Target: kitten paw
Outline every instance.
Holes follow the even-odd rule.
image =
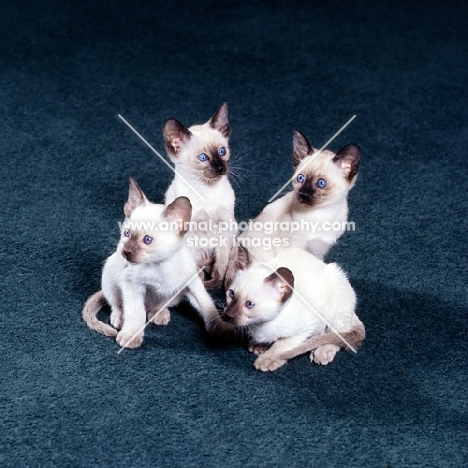
[[[237,332],[235,327],[231,324],[222,320],[221,317],[213,319],[206,324],[206,331],[213,337],[222,339],[222,341],[230,341],[228,342],[234,341],[235,337],[237,336]]]
[[[278,357],[270,356],[267,354],[262,354],[255,360],[254,365],[255,368],[263,372],[274,371],[284,365],[288,361],[277,358]]]
[[[148,312],[147,317],[148,321],[156,325],[160,326],[164,326],[168,324],[170,320],[170,312],[167,308],[158,312],[160,310],[158,309]]]
[[[263,354],[264,353],[271,347],[271,343],[249,343],[248,351],[254,354],[259,355]]]
[[[336,354],[340,349],[338,346],[331,344],[327,344],[319,347],[310,353],[310,358],[311,362],[314,362],[320,365],[326,365],[333,361]]]
[[[122,311],[113,309],[110,316],[110,322],[113,327],[119,331],[122,325]]]
[[[142,344],[143,340],[143,334],[137,335],[136,335],[126,332],[121,331],[117,334],[116,341],[121,347],[130,349],[139,347]]]

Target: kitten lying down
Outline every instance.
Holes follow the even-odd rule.
[[[331,362],[340,348],[358,347],[365,338],[364,326],[355,313],[356,296],[344,272],[335,264],[325,264],[304,250],[295,248],[285,249],[265,263],[261,263],[253,259],[246,249],[239,247],[238,258],[238,271],[227,293],[228,304],[224,312],[224,319],[238,327],[246,328],[252,339],[251,351],[259,355],[253,364],[257,369],[263,371],[274,371],[295,356],[311,351],[310,360],[323,365]],[[337,331],[344,341],[331,330]]]
[[[166,325],[170,319],[170,313],[168,307],[177,305],[185,295],[203,317],[207,331],[213,333],[233,332],[233,327],[222,321],[214,304],[197,273],[198,270],[190,250],[186,247],[184,237],[184,224],[190,220],[192,208],[189,199],[185,197],[179,197],[167,206],[150,203],[135,181],[130,179],[129,197],[124,209],[126,219],[123,224],[120,241],[116,252],[109,257],[104,266],[102,277],[102,290],[91,296],[86,303],[82,312],[82,316],[88,327],[106,336],[116,336],[117,343],[122,347],[133,348],[140,346],[143,340],[145,323],[147,319],[158,325]],[[97,319],[97,312],[108,303],[111,307],[111,327]],[[171,225],[171,229],[164,228]]]

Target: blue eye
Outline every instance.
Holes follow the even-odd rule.
[[[251,309],[256,305],[250,301],[246,301],[245,306],[249,309]]]
[[[305,176],[303,174],[299,174],[297,177],[297,182],[302,183],[305,181]]]
[[[326,187],[327,183],[327,181],[325,179],[321,178],[319,178],[317,182],[317,186],[322,189]]]
[[[234,291],[230,289],[228,290],[228,294],[231,299],[234,298]]]
[[[226,151],[225,147],[220,147],[218,151],[219,156],[223,157],[224,156],[226,155]]]
[[[204,153],[203,153],[199,155],[198,158],[199,160],[203,162],[208,160],[208,156]]]
[[[147,235],[146,234],[143,240],[146,245],[152,244],[151,243],[153,240],[153,238]]]
[[[124,236],[128,238],[128,236],[129,238],[131,233],[129,229],[125,229],[123,235],[124,233]]]

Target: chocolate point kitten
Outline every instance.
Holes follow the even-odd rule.
[[[165,195],[166,204],[179,196],[187,196],[193,205],[192,218],[193,226],[211,221],[211,228],[204,230],[191,227],[187,240],[191,240],[190,247],[198,266],[205,266],[207,272],[211,273],[211,280],[205,283],[206,288],[214,288],[222,286],[229,258],[230,243],[234,234],[231,229],[221,232],[217,228],[221,223],[231,226],[234,219],[234,209],[235,195],[228,179],[228,162],[230,158],[229,139],[231,130],[228,118],[228,105],[224,102],[211,118],[203,125],[194,125],[188,128],[174,118],[168,119],[163,126],[163,135],[167,152],[175,166],[176,175]],[[217,246],[213,246],[212,239],[219,240],[222,235],[229,243],[219,241]],[[206,240],[207,246],[203,246],[202,240]]]
[[[246,230],[238,236],[237,243],[245,246],[257,259],[266,261],[284,248],[293,247],[305,249],[322,261],[328,251],[345,231],[348,213],[347,196],[350,190],[354,185],[358,174],[360,159],[360,151],[357,145],[349,144],[336,153],[326,150],[318,152],[301,132],[295,131],[293,135],[293,149],[292,162],[295,173],[292,181],[293,190],[265,207],[261,213],[254,219],[253,224],[257,222],[274,227],[268,231]],[[226,288],[235,276],[237,250],[234,246],[230,253],[230,259],[225,280]],[[297,229],[285,230],[280,227],[284,224],[288,226],[301,226]],[[339,229],[331,229],[332,226],[339,226]],[[282,240],[274,245],[273,240]]]
[[[81,314],[89,328],[108,336],[116,336],[116,340],[122,347],[133,348],[140,346],[143,340],[146,318],[158,325],[166,325],[170,319],[169,307],[177,305],[185,295],[203,317],[207,331],[214,333],[233,333],[232,327],[227,327],[221,319],[213,302],[203,285],[193,258],[184,241],[186,223],[190,221],[192,208],[189,199],[185,197],[179,197],[167,206],[150,203],[134,179],[130,179],[128,200],[124,207],[126,218],[122,226],[121,237],[116,252],[109,257],[104,266],[102,276],[102,290],[89,297]],[[111,320],[112,327],[99,321],[96,316],[99,311],[106,303],[111,306]]]
[[[325,264],[305,251],[297,248],[284,249],[265,263],[256,261],[246,249],[240,248],[237,258],[239,269],[227,293],[227,306],[224,312],[224,319],[238,327],[247,328],[252,341],[250,349],[259,355],[253,366],[262,371],[273,371],[285,364],[289,358],[311,351],[310,360],[323,365],[332,361],[337,351],[350,345],[354,348],[360,345],[365,337],[364,326],[355,313],[356,299],[355,294],[344,272],[335,264]],[[330,330],[336,330],[341,336],[336,335]]]

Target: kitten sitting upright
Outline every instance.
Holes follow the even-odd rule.
[[[143,340],[146,318],[158,325],[166,325],[170,319],[169,306],[176,306],[185,295],[203,317],[207,331],[215,333],[229,331],[220,317],[212,300],[206,291],[198,274],[194,260],[184,241],[184,225],[190,220],[192,207],[187,197],[179,197],[167,206],[150,203],[135,181],[130,179],[129,197],[124,209],[126,219],[122,228],[121,237],[116,252],[109,257],[104,266],[102,277],[102,290],[91,296],[83,308],[82,316],[88,327],[106,336],[116,336],[116,340],[122,347],[133,348],[140,346]],[[111,306],[111,321],[112,327],[98,320],[96,315],[107,303]]]
[[[207,123],[200,125],[194,125],[188,128],[173,118],[167,120],[162,129],[167,152],[175,165],[176,175],[165,196],[166,204],[172,202],[176,197],[187,196],[191,201],[193,207],[191,229],[187,239],[198,266],[205,266],[207,272],[211,273],[211,280],[205,283],[205,287],[212,288],[222,286],[229,258],[230,244],[235,231],[232,225],[235,221],[234,214],[235,195],[228,179],[228,161],[230,157],[228,142],[230,127],[228,120],[228,106],[225,102]],[[217,229],[221,222],[224,230]],[[224,242],[220,237],[224,235]]]
[[[253,221],[263,224],[264,230],[246,230],[237,237],[238,244],[247,248],[256,259],[266,261],[285,247],[296,247],[305,249],[319,259],[323,260],[327,252],[345,231],[348,212],[347,195],[356,182],[360,161],[360,148],[353,144],[349,144],[336,153],[326,150],[319,152],[313,148],[302,133],[295,131],[293,135],[293,154],[292,159],[295,172],[293,180],[293,190],[265,207]],[[229,285],[235,274],[237,248],[232,248],[230,261],[224,285]],[[281,239],[281,244],[273,245],[272,239]],[[266,233],[265,226],[272,227]]]
[[[356,298],[354,291],[342,270],[335,264],[325,264],[305,251],[297,248],[284,249],[264,264],[252,259],[246,249],[240,247],[237,258],[239,269],[227,293],[228,304],[224,312],[224,319],[237,326],[246,328],[251,338],[251,350],[260,354],[253,366],[262,371],[273,371],[285,364],[287,360],[299,354],[311,351],[310,360],[325,365],[332,361],[340,348],[359,346],[365,337],[364,326],[355,313]],[[272,345],[262,354],[266,345]]]

